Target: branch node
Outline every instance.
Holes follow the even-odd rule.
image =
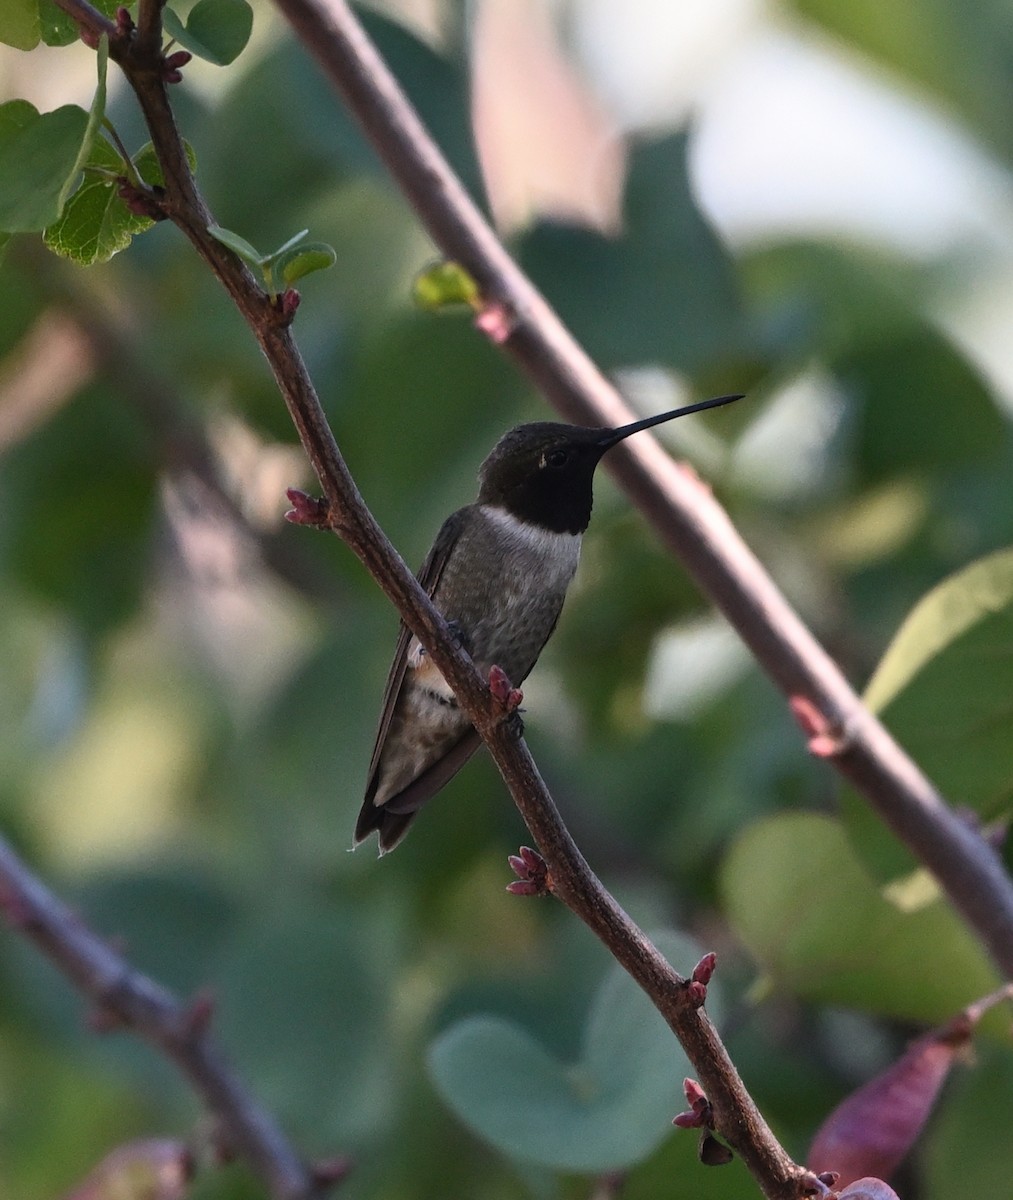
[[[192,59],[192,54],[184,49],[171,53],[162,60],[161,75],[162,81],[168,84],[180,83],[183,79],[182,70]]]
[[[310,1172],[315,1183],[321,1187],[326,1188],[336,1187],[344,1181],[351,1172],[354,1166],[353,1160],[347,1156],[334,1156],[334,1157],[317,1160],[310,1165]]]
[[[123,1014],[110,1004],[99,1002],[86,1016],[85,1023],[88,1030],[97,1035],[103,1035],[119,1031],[128,1027],[129,1023]]]
[[[120,177],[117,182],[117,194],[131,212],[146,217],[156,222],[167,219],[168,215],[164,208],[165,190],[162,186],[140,187],[125,177]]]
[[[709,1100],[698,1082],[690,1078],[685,1078],[683,1087],[686,1099],[690,1106],[689,1110],[679,1113],[673,1118],[672,1124],[680,1128],[700,1128],[709,1132],[713,1127],[713,1111]]]
[[[543,857],[533,847],[521,846],[518,855],[510,855],[507,860],[518,878],[506,886],[506,890],[513,895],[547,895],[552,893],[552,882],[548,867]]]
[[[272,307],[284,318],[283,323],[286,327],[291,324],[301,301],[301,295],[298,290],[290,287],[279,294],[272,303]]]
[[[832,1190],[840,1176],[838,1172],[832,1171],[827,1171],[816,1174],[810,1171],[805,1171],[799,1178],[799,1194],[803,1197],[829,1198],[833,1194]]]
[[[698,1009],[703,1007],[706,1001],[707,995],[707,989],[705,985],[696,980],[686,981],[685,987],[691,1007]]]
[[[0,885],[0,910],[10,926],[17,930],[28,930],[39,926],[38,917],[24,896],[4,881]]]
[[[180,1029],[183,1036],[192,1041],[199,1040],[207,1033],[215,1012],[216,998],[211,988],[205,987],[198,990],[181,1014]]]
[[[505,302],[499,301],[484,304],[474,319],[474,325],[496,345],[503,345],[517,328],[518,320],[516,312]]]
[[[135,25],[129,10],[126,6],[121,5],[116,9],[115,18],[117,36],[127,39],[132,35],[135,29]]]
[[[316,498],[297,488],[286,489],[286,495],[293,507],[284,514],[284,519],[290,523],[320,529],[328,529],[332,528],[330,503],[324,498]]]
[[[789,697],[789,707],[799,726],[807,737],[809,752],[817,758],[830,758],[840,756],[851,747],[853,739],[844,725],[827,717],[812,700],[801,694],[794,694]]]
[[[523,691],[513,687],[509,678],[504,670],[497,665],[493,665],[489,671],[488,680],[490,692],[494,698],[508,716],[517,712],[523,700]]]

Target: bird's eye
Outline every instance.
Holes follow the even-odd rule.
[[[570,453],[565,448],[557,448],[546,453],[543,457],[543,464],[551,468],[562,468],[570,461]]]

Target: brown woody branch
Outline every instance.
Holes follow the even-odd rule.
[[[692,475],[670,459],[652,438],[618,446],[605,463],[668,547],[737,630],[762,667],[795,707],[810,714],[810,745],[856,787],[891,830],[936,877],[956,908],[978,935],[1005,978],[1013,978],[1013,885],[993,847],[949,808],[922,772],[866,707],[736,531],[723,508]],[[502,347],[566,418],[586,425],[621,425],[635,416],[505,250],[443,156],[344,0],[275,0],[338,91],[439,248],[473,275],[486,302],[504,309],[512,330]]]

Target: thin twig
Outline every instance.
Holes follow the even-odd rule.
[[[129,1028],[171,1060],[220,1122],[228,1145],[247,1159],[269,1187],[275,1200],[312,1200],[325,1196],[326,1188],[300,1159],[268,1113],[259,1106],[236,1074],[208,1030],[211,1008],[201,1000],[185,1006],[163,987],[129,965],[120,953],[87,927],[34,876],[5,841],[0,838],[0,907],[11,925],[34,942],[93,1004],[94,1025],[102,1029]]]
[[[770,677],[790,700],[808,704],[829,736],[821,743],[831,764],[858,789],[900,840],[933,872],[958,911],[979,936],[1005,978],[1013,977],[1013,885],[994,849],[948,807],[918,767],[868,711],[835,664],[800,619],[732,525],[724,509],[692,474],[674,463],[654,439],[644,438],[617,448],[605,463],[669,548],[730,621]],[[635,417],[503,247],[453,172],[344,0],[276,0],[309,52],[313,53],[441,250],[473,275],[487,304],[501,306],[512,330],[502,347],[566,418],[588,425],[622,425]]]

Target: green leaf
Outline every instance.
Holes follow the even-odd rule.
[[[45,243],[55,252],[85,266],[106,261],[129,245],[134,235],[143,232],[154,224],[150,218],[131,212],[117,195],[114,184],[108,180],[91,178],[86,180],[67,204],[62,219],[45,230]]]
[[[479,298],[479,289],[473,278],[457,262],[442,261],[428,267],[417,275],[413,282],[412,292],[415,303],[424,310],[435,311],[451,306],[474,306]]]
[[[15,100],[0,106],[0,229],[9,232],[40,231],[59,217],[63,198],[69,182],[76,178],[78,159],[89,125],[89,115],[78,106],[68,105],[42,115],[27,101]]]
[[[216,65],[223,66],[232,62],[245,48],[252,30],[253,12],[246,0],[199,0],[190,11],[185,26],[171,9],[164,9],[163,22],[166,33],[195,55]]]
[[[291,286],[299,279],[313,272],[328,269],[338,260],[335,250],[325,243],[310,243],[277,258],[274,267],[275,272],[281,276],[285,286]]]
[[[85,388],[29,437],[7,450],[0,486],[0,507],[5,514],[0,536],[0,557],[20,586],[66,613],[84,633],[98,637],[133,615],[148,576],[156,490],[150,433],[139,416],[100,387]]]
[[[689,180],[686,135],[680,134],[634,145],[625,197],[623,233],[613,238],[589,230],[557,224],[543,224],[524,237],[518,250],[521,262],[573,332],[605,368],[661,363],[692,372],[725,360],[742,335],[738,286],[728,254],[696,205]]]
[[[212,225],[207,228],[209,234],[232,251],[249,264],[259,269],[268,261],[270,256],[264,256],[246,240],[234,232],[217,225]]]
[[[1011,1117],[1009,1098],[1013,1095],[1013,1048],[980,1042],[975,1048],[973,1070],[955,1072],[945,1100],[933,1122],[934,1136],[927,1140],[923,1153],[921,1176],[925,1200],[952,1200],[956,1197],[1005,1196],[1013,1170],[1013,1141],[1008,1137]],[[988,1153],[975,1153],[977,1147],[987,1147]]]
[[[0,6],[0,42],[21,50],[31,50],[39,43],[41,35],[38,0],[5,0]]]
[[[150,217],[131,211],[117,194],[115,181],[107,175],[88,174],[87,168],[91,166],[107,173],[124,174],[125,167],[119,152],[100,136],[94,143],[86,168],[85,181],[68,202],[61,219],[45,231],[45,243],[55,252],[82,265],[104,262],[129,245],[133,237],[151,228],[155,223]],[[154,186],[162,184],[162,172],[151,143],[146,143],[133,157],[133,166],[144,182]],[[195,166],[195,157],[189,144],[184,143],[191,169]]]
[[[744,259],[744,271],[762,323],[774,334],[777,358],[806,368],[815,360],[824,363],[848,397],[847,433],[855,448],[853,467],[865,481],[879,485],[903,475],[938,476],[996,456],[1004,440],[1004,422],[980,371],[918,308],[932,281],[910,264],[870,252],[797,240],[753,251]]]
[[[80,30],[73,18],[52,0],[38,0],[38,6],[42,40],[46,45],[55,47],[68,46],[80,40]],[[109,17],[114,7],[104,1],[94,6]]]
[[[680,1083],[689,1065],[673,1034],[645,994],[621,968],[614,967],[594,998],[585,1028],[581,1055],[576,1063],[562,1063],[515,1024],[493,1015],[469,1017],[444,1032],[429,1049],[429,1070],[438,1091],[460,1120],[504,1153],[527,1163],[562,1170],[595,1173],[629,1167],[647,1157],[671,1130],[671,1117],[680,1105]],[[688,939],[670,932],[654,939],[664,954],[685,972],[701,953]]]
[[[61,212],[80,172],[88,161],[93,144],[104,119],[107,91],[108,39],[104,34],[100,39],[96,55],[97,71],[97,86],[89,112],[87,124],[72,171],[68,176],[59,197],[59,204]]]
[[[958,114],[980,136],[1005,155],[1008,162],[1013,158],[1013,100],[1009,86],[1011,53],[1010,12],[1007,0],[988,0],[974,6],[972,20],[963,0],[895,0],[887,7],[874,0],[792,0],[805,19],[822,24],[837,39],[841,39],[915,83],[917,92],[928,92],[941,110]]]
[[[147,141],[133,156],[132,160],[134,167],[144,182],[154,186],[164,185],[164,179],[161,167],[152,143]],[[191,172],[197,171],[197,159],[196,154],[191,144],[184,140],[183,144],[185,153]]]
[[[393,1101],[388,1047],[391,962],[380,923],[365,912],[336,909],[335,904],[290,898],[268,909],[236,936],[216,974],[221,994],[221,1017],[232,1047],[252,1073],[259,1092],[289,1126],[319,1132],[326,1142],[377,1136]],[[265,1037],[266,1028],[277,1032]]]
[[[299,244],[308,235],[309,229],[304,229],[291,237],[277,249],[272,253],[271,258],[272,262],[277,261],[280,257]]]
[[[834,371],[850,394],[862,401],[857,423],[858,462],[870,479],[879,482],[907,471],[938,473],[995,456],[1002,444],[1005,425],[979,370],[940,332],[927,324],[896,332],[887,342],[850,348],[834,362]]]
[[[973,808],[985,822],[1008,813],[1013,799],[1013,626],[1013,549],[992,553],[942,582],[920,601],[901,625],[866,689],[865,700],[950,802]],[[847,829],[860,855],[880,879],[891,879],[914,868],[914,860],[857,796],[847,793],[844,809]]]
[[[822,815],[791,813],[765,819],[751,826],[733,845],[722,866],[721,879],[727,915],[736,932],[775,986],[810,1002],[848,1006],[903,1019],[937,1023],[947,1019],[967,1003],[997,987],[995,972],[977,941],[942,899],[907,913],[887,901],[860,866],[839,823]]]

